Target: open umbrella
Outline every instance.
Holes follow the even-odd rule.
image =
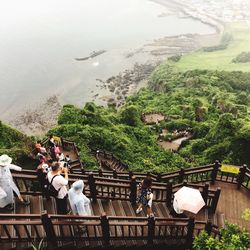
[[[177,191],[174,195],[176,203],[177,205],[178,203],[178,209],[180,210],[184,210],[189,211],[195,214],[199,212],[199,211],[205,204],[205,203],[203,199],[199,190],[187,187],[183,187]]]

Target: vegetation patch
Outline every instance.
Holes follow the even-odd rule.
[[[236,58],[242,51],[250,51],[250,30],[248,26],[244,23],[234,23],[226,26],[225,31],[226,34],[231,34],[232,39],[224,39],[229,43],[224,49],[220,50],[216,49],[212,51],[208,52],[201,49],[195,52],[182,56],[178,62],[174,63],[178,68],[180,70],[184,72],[188,70],[202,69],[217,70],[235,71],[239,71],[250,72],[250,63],[232,63],[232,60]]]
[[[250,245],[250,233],[236,225],[227,223],[225,228],[220,230],[221,234],[221,238],[220,239],[214,238],[211,236],[209,236],[206,232],[202,232],[200,235],[195,238],[193,245],[194,250],[229,250],[227,249],[233,250],[237,250],[239,249],[244,250],[248,250]]]
[[[233,63],[246,63],[250,62],[250,52],[244,52],[240,53],[237,57],[232,60]]]

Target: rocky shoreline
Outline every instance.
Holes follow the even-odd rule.
[[[195,12],[196,10],[189,6],[174,0],[169,1],[167,0],[150,0],[169,8],[165,12],[160,15],[159,18],[163,17],[177,11],[182,13],[182,18],[192,18],[197,20],[214,28],[216,33],[206,35],[196,34],[184,34],[176,36],[170,36],[154,40],[153,42],[145,45],[141,48],[137,49],[133,52],[128,53],[124,58],[129,58],[141,53],[147,53],[155,57],[143,64],[136,63],[133,68],[120,73],[105,80],[101,79],[97,79],[101,84],[101,88],[107,89],[111,94],[107,96],[99,96],[99,99],[103,100],[110,104],[120,107],[125,101],[126,97],[132,94],[141,87],[146,85],[146,82],[149,76],[158,65],[169,57],[176,55],[183,55],[191,52],[206,46],[212,46],[219,43],[221,35],[224,30],[224,23],[220,20],[210,16]]]
[[[209,46],[213,45],[218,44],[220,37],[221,36],[217,33],[208,35],[190,34],[180,35],[178,36],[166,37],[158,39],[151,43],[143,46],[140,50],[140,52],[137,49],[134,54],[130,52],[129,57],[131,57],[138,53],[142,53],[146,53],[150,54],[152,59],[142,64],[135,63],[132,69],[126,70],[120,73],[105,80],[101,79],[95,79],[100,83],[99,87],[105,89],[109,91],[109,95],[104,96],[98,95],[99,99],[106,102],[109,105],[113,105],[119,107],[123,105],[126,99],[126,97],[136,92],[137,90],[146,85],[148,78],[157,66],[169,57],[176,55],[183,55],[189,53],[205,46]],[[96,95],[92,97],[95,99],[98,97]]]

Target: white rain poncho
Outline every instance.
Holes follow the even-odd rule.
[[[84,184],[82,180],[77,180],[79,181],[74,182],[71,187],[68,193],[69,200],[73,214],[83,216],[90,216],[91,214],[90,204],[90,200],[83,194]]]
[[[4,197],[0,199],[0,208],[2,208],[10,204],[14,203],[14,196],[13,191],[18,195],[16,196],[20,196],[20,192],[14,182],[10,169],[16,170],[17,171],[21,171],[22,169],[21,167],[11,164],[9,164],[5,166],[0,166],[0,186],[4,191],[7,195]]]

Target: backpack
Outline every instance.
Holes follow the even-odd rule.
[[[50,183],[48,180],[47,191],[48,195],[53,197],[57,198],[59,192],[61,188],[60,187],[57,191],[55,188],[52,184],[53,181],[56,176],[60,176],[58,175],[54,175]]]

